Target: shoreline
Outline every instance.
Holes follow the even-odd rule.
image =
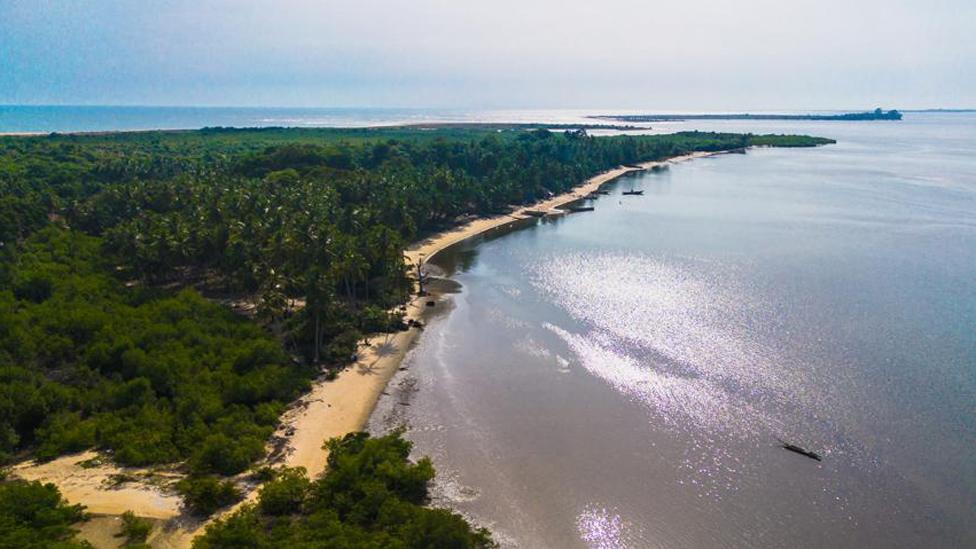
[[[444,302],[439,291],[426,296],[413,294],[406,304],[404,320],[411,327],[405,331],[368,335],[369,346],[360,349],[357,360],[346,367],[330,382],[323,376],[313,381],[311,390],[288,407],[268,445],[267,465],[305,468],[310,478],[316,478],[325,472],[329,452],[321,448],[326,440],[364,430],[382,394],[422,332],[412,321],[426,322],[430,315],[442,309]],[[115,516],[131,510],[137,515],[168,522],[157,530],[150,541],[157,547],[189,547],[193,538],[215,519],[226,516],[257,497],[257,489],[249,490],[242,501],[201,522],[187,524],[178,496],[146,481],[127,483],[122,487],[109,487],[107,481],[117,474],[149,475],[150,468],[126,468],[107,462],[94,467],[84,467],[83,462],[98,455],[94,450],[63,456],[47,463],[23,462],[12,467],[13,475],[21,478],[55,483],[69,502],[86,505],[90,513],[97,516]],[[603,185],[627,174],[695,159],[723,154],[729,151],[691,153],[657,161],[651,161],[632,166],[622,166],[597,174],[566,192],[516,209],[506,214],[476,218],[457,227],[431,235],[404,249],[405,260],[413,268],[421,267],[442,250],[476,236],[533,217],[530,211],[558,214],[559,207],[583,198]]]
[[[567,192],[527,205],[519,207],[510,213],[487,217],[480,217],[455,228],[435,234],[408,247],[404,253],[409,263],[416,266],[419,259],[425,264],[432,257],[444,249],[465,240],[479,235],[490,230],[532,217],[528,212],[533,211],[549,211],[557,209],[569,203],[583,198],[603,185],[629,173],[641,171],[700,158],[724,154],[730,152],[729,151],[697,152],[681,155],[658,161],[650,161],[632,166],[620,166],[592,177]]]
[[[339,373],[335,380],[315,382],[311,391],[303,397],[282,417],[280,433],[291,432],[279,464],[305,467],[310,477],[315,477],[324,472],[328,455],[321,447],[327,439],[363,430],[388,382],[399,369],[403,359],[423,329],[412,327],[407,330],[390,334],[371,334],[368,339],[377,342],[359,353],[359,359]],[[724,153],[724,151],[691,153],[665,160],[642,163],[637,167],[623,166],[598,174],[567,192],[529,205],[522,206],[507,214],[478,218],[410,245],[404,252],[407,263],[413,267],[422,266],[443,249],[484,233],[532,217],[526,212],[537,210],[549,211],[584,197],[601,186],[626,174],[651,168]],[[440,301],[437,293],[430,296],[413,295],[406,305],[405,321],[424,321],[428,308],[425,301]]]

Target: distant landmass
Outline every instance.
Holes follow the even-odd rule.
[[[747,113],[715,114],[654,114],[632,115],[596,115],[589,118],[626,122],[650,122],[696,120],[818,120],[843,121],[902,120],[902,114],[896,110],[883,111],[880,107],[872,111],[835,114],[751,114]]]

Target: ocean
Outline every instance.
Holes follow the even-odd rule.
[[[696,129],[810,134],[835,138],[838,144],[814,149],[759,149],[696,160],[615,181],[589,212],[526,223],[457,245],[433,258],[432,272],[460,283],[449,312],[432,320],[370,420],[373,432],[404,426],[417,456],[430,455],[438,472],[433,499],[491,528],[504,547],[976,547],[976,214],[976,116],[969,114],[909,114],[902,122],[699,122],[656,125],[654,131]],[[781,448],[784,441],[820,453],[821,463]],[[643,197],[621,195],[630,188],[645,190]]]
[[[384,108],[298,108],[276,107],[169,107],[147,106],[44,106],[0,105],[0,133],[31,133],[195,129],[207,127],[359,127],[446,122],[510,122],[595,123],[583,117],[592,112],[575,110],[483,110]]]
[[[439,474],[433,488],[434,503],[455,509],[491,530],[504,547],[976,547],[976,201],[976,115],[969,113],[907,113],[902,122],[707,121],[654,123],[646,132],[661,133],[688,129],[811,134],[838,139],[837,145],[811,149],[760,149],[677,164],[666,170],[625,177],[607,187],[612,193],[593,202],[596,211],[520,224],[461,244],[435,256],[430,269],[461,284],[448,313],[431,320],[373,415],[369,427],[377,433],[403,425],[417,456],[430,455]],[[367,126],[428,122],[524,122],[581,123],[600,111],[480,111],[474,110],[0,106],[0,133],[180,129],[214,126]],[[821,453],[821,463],[782,449],[783,441]],[[630,188],[645,190],[644,196],[622,196]]]

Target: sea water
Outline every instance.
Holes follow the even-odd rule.
[[[696,160],[618,180],[593,204],[595,211],[528,223],[458,245],[436,256],[432,270],[463,285],[450,313],[432,320],[370,421],[374,432],[405,425],[416,456],[430,455],[438,472],[433,499],[491,528],[505,547],[976,547],[976,115],[913,113],[900,122],[708,122],[660,124],[653,131],[698,129],[812,134],[835,138],[838,144],[812,149],[760,149]],[[784,441],[819,453],[821,463],[781,448]],[[644,190],[643,196],[622,196],[630,188]]]

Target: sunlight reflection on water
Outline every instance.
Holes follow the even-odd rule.
[[[665,262],[647,256],[607,254],[598,255],[568,254],[549,258],[534,264],[535,284],[590,331],[574,335],[551,324],[546,327],[561,337],[578,355],[583,366],[629,396],[650,407],[676,427],[691,421],[695,427],[721,432],[733,429],[743,437],[771,427],[771,417],[756,411],[754,403],[803,398],[784,363],[788,361],[749,333],[754,317],[771,318],[769,307],[755,299],[747,300],[731,284],[708,278],[703,268],[681,268],[675,261]]]
[[[642,531],[638,526],[622,518],[615,509],[611,510],[594,505],[589,505],[577,516],[576,525],[581,539],[590,549],[621,549],[644,545]]]

